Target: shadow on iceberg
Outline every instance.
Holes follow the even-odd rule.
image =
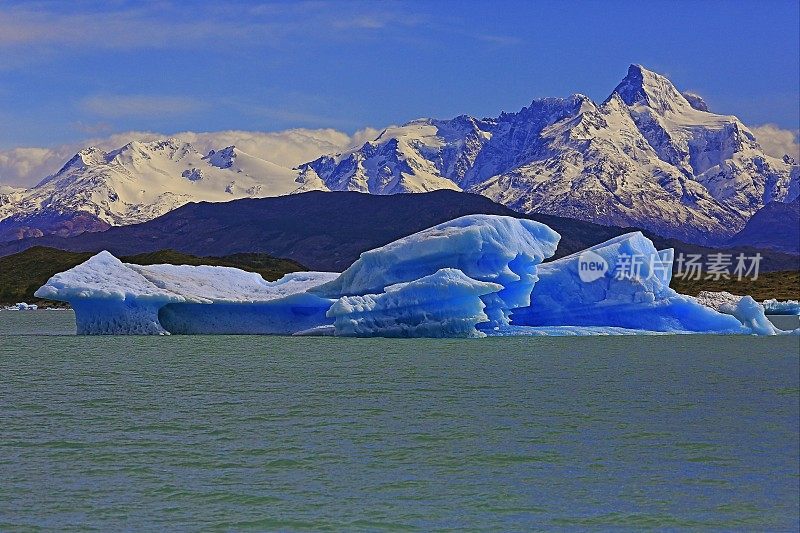
[[[673,250],[656,251],[652,242],[637,232],[618,237],[581,252],[549,263],[541,263],[554,254],[560,238],[551,228],[534,221],[494,215],[471,215],[449,221],[366,252],[343,273],[299,272],[270,283],[257,274],[227,267],[155,265],[142,266],[123,263],[106,251],[69,270],[55,275],[37,291],[35,296],[69,302],[75,310],[78,334],[288,334],[375,337],[478,337],[500,335],[577,335],[679,333],[782,334],[765,317],[763,307],[748,297],[723,300],[682,296],[670,288]]]
[[[335,301],[327,315],[335,320],[334,329],[336,336],[373,336],[377,333],[384,337],[478,337],[484,335],[476,329],[477,324],[486,323],[490,320],[485,311],[486,306],[480,298],[503,291],[503,285],[475,280],[456,269],[441,269],[435,273],[410,282],[391,285],[379,294],[369,294],[362,296],[344,296]]]

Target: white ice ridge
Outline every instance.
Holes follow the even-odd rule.
[[[530,220],[494,215],[468,215],[438,225],[361,254],[360,258],[339,277],[328,283],[312,289],[314,293],[331,298],[383,293],[390,285],[414,281],[446,268],[458,269],[466,276],[478,281],[499,284],[501,289],[481,295],[488,321],[478,324],[480,329],[490,329],[507,324],[509,310],[529,305],[531,291],[537,279],[536,265],[555,253],[560,236],[546,225]]]
[[[144,266],[123,263],[108,252],[103,251],[70,270],[55,275],[35,293],[37,297],[69,302],[76,312],[78,334],[255,333],[287,334],[328,323],[325,314],[332,301],[307,293],[307,289],[335,278],[337,273],[301,272],[288,274],[276,282],[267,282],[260,275],[229,267],[160,265]]]
[[[473,215],[447,222],[367,252],[342,274],[311,272],[291,273],[272,283],[257,274],[226,267],[154,265],[141,266],[124,263],[103,251],[80,265],[56,275],[35,293],[39,297],[69,302],[75,310],[79,334],[283,334],[403,337],[481,337],[487,335],[602,335],[671,333],[782,334],[765,316],[763,307],[751,298],[715,293],[693,297],[682,295],[670,288],[673,250],[657,251],[652,242],[637,232],[623,235],[573,255],[548,263],[540,263],[554,253],[560,236],[542,223],[501,216]]]

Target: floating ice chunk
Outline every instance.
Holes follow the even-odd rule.
[[[435,273],[410,282],[391,285],[383,293],[358,296],[344,296],[337,300],[328,312],[328,317],[334,318],[335,334],[339,336],[424,337],[484,337],[474,326],[488,320],[481,296],[500,291],[503,287],[499,284],[474,280],[457,269],[441,269]]]
[[[720,309],[721,312],[732,315],[736,318],[745,326],[751,329],[754,334],[761,335],[774,335],[782,332],[777,327],[773,325],[765,315],[764,308],[750,296],[744,296],[739,301],[735,307],[725,303]]]
[[[738,320],[754,334],[765,335],[784,334],[788,332],[779,329],[766,317],[765,308],[751,297],[735,295],[724,291],[719,292],[701,291],[695,299],[699,302],[722,313],[733,316]]]
[[[233,268],[212,266],[161,265],[143,266],[123,263],[105,250],[72,269],[55,275],[34,294],[38,297],[69,302],[76,313],[77,330],[79,334],[162,334],[173,333],[288,334],[331,322],[324,316],[333,301],[306,293],[307,289],[333,279],[339,274],[303,272],[290,274],[275,282],[267,282],[260,275]]]
[[[766,314],[781,315],[800,315],[800,301],[793,300],[781,301],[774,299],[764,300],[762,304],[764,306]]]
[[[417,280],[435,273],[441,269],[455,268],[474,280],[500,284],[500,290],[482,296],[489,320],[478,327],[491,328],[508,323],[508,310],[529,305],[531,291],[537,279],[536,267],[543,259],[554,255],[560,236],[546,225],[534,221],[494,215],[471,215],[455,219],[400,239],[379,248],[362,253],[360,258],[337,279],[311,290],[321,296],[332,298],[382,293],[390,285]]]
[[[39,297],[69,302],[75,310],[79,334],[200,334],[229,333],[412,337],[475,337],[487,335],[600,335],[682,333],[782,334],[765,316],[763,307],[751,298],[721,293],[703,293],[696,298],[675,293],[670,287],[673,250],[658,251],[640,232],[627,234],[551,263],[539,264],[553,253],[560,237],[548,227],[532,221],[489,215],[474,215],[456,219],[367,252],[342,274],[305,272],[289,274],[275,282],[267,282],[257,274],[226,267],[157,265],[142,266],[123,263],[107,252],[101,252],[77,267],[55,275],[35,293]]]
[[[29,304],[25,302],[19,302],[13,305],[4,307],[3,309],[11,311],[22,311],[37,310],[39,305],[33,304]]]
[[[688,297],[679,294],[669,287],[672,268],[672,250],[657,251],[651,241],[638,232],[633,232],[615,238],[580,252],[552,262],[538,265],[539,280],[533,289],[530,307],[513,311],[511,324],[527,326],[597,326],[668,332],[748,333],[741,323],[733,317],[713,310]]]

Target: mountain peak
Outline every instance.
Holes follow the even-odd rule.
[[[616,94],[629,106],[645,105],[661,113],[673,112],[692,107],[685,97],[680,93],[668,78],[649,70],[638,64],[631,64],[626,76],[614,90],[611,95]],[[611,96],[606,100],[610,100]]]
[[[66,163],[59,172],[65,171],[70,168],[83,168],[104,162],[106,157],[106,152],[94,146],[90,146],[81,150]]]

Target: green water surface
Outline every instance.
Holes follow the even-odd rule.
[[[42,335],[75,331],[71,312],[5,313],[0,313],[0,530],[420,530],[641,529],[797,530],[799,489],[800,338],[693,336],[548,338],[503,338],[468,340],[402,340],[264,337],[87,337]]]

